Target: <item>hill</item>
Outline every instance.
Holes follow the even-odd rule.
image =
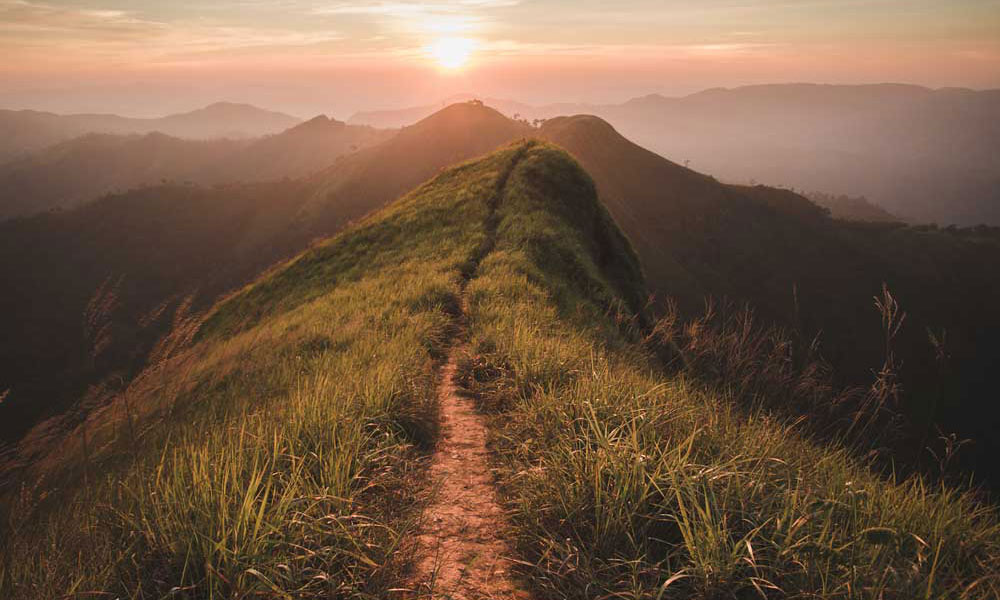
[[[435,580],[410,580],[410,569],[431,548],[413,541],[423,495],[436,493],[424,459],[437,440],[441,407],[435,399],[439,364],[449,355],[460,382],[487,418],[503,521],[496,533],[509,539],[519,572],[542,597],[726,597],[774,589],[791,596],[995,596],[1000,543],[997,514],[950,487],[934,491],[916,479],[881,478],[843,447],[816,442],[764,409],[747,413],[721,387],[701,386],[686,372],[670,372],[632,319],[645,294],[639,262],[600,201],[594,182],[565,152],[542,143],[523,142],[444,171],[392,205],[306,251],[215,305],[205,318],[177,324],[174,351],[161,354],[111,403],[61,438],[9,510],[0,579],[4,594],[44,599],[68,594],[335,597],[385,597],[399,590],[426,590]],[[460,563],[468,573],[492,568],[496,555]],[[465,461],[486,447],[460,449]]]
[[[813,202],[829,210],[831,217],[841,220],[880,223],[899,223],[903,221],[864,197],[850,197],[842,194],[837,196],[820,192],[811,192],[806,195]]]
[[[13,291],[0,297],[0,389],[9,392],[1,406],[0,440],[13,442],[38,421],[70,409],[86,412],[106,399],[108,390],[131,378],[160,334],[172,324],[166,315],[190,296],[191,310],[204,309],[221,294],[242,285],[274,263],[306,248],[314,239],[330,235],[409,190],[450,164],[482,154],[521,136],[528,129],[482,106],[455,105],[375,146],[343,157],[312,157],[336,164],[307,178],[256,184],[234,184],[208,187],[168,183],[110,196],[68,211],[0,222],[0,276]],[[97,348],[81,322],[89,304],[103,290],[113,296],[112,310],[102,318],[115,325],[106,345]],[[366,128],[349,128],[319,120],[305,130],[293,130],[244,148],[248,156],[268,157],[292,136],[314,137],[311,128],[371,132]]]
[[[995,229],[942,230],[898,224],[852,224],[835,220],[805,198],[789,191],[759,186],[730,186],[675,164],[626,140],[606,122],[590,116],[551,119],[539,131],[539,135],[568,149],[592,175],[611,214],[635,246],[652,290],[662,298],[673,299],[688,316],[702,313],[706,297],[750,305],[761,324],[776,324],[797,333],[799,351],[806,351],[817,336],[822,357],[832,365],[839,385],[866,385],[885,359],[885,336],[872,303],[886,284],[909,316],[895,343],[906,402],[901,408],[909,423],[906,435],[895,443],[894,456],[901,463],[935,462],[927,448],[940,444],[938,428],[973,442],[963,450],[966,468],[989,480],[1000,476],[990,458],[1000,449],[989,432],[1000,425],[1000,414],[988,399],[992,394],[989,373],[1000,366],[1000,352],[990,341],[1000,335],[1000,282],[1000,237]]]
[[[293,117],[243,104],[220,102],[198,110],[156,118],[131,118],[107,114],[58,115],[51,113],[27,110],[0,110],[0,163],[22,157],[26,154],[90,133],[101,133],[123,135],[159,132],[170,136],[193,139],[234,138],[256,137],[280,132],[297,124],[299,120]]]
[[[528,106],[516,103],[497,104],[508,117],[517,113],[530,120],[589,113],[603,118],[629,139],[654,152],[730,182],[759,182],[774,186],[804,190],[821,190],[835,196],[864,197],[908,222],[968,225],[1000,225],[1000,158],[1000,90],[932,89],[909,85],[838,85],[780,84],[709,90],[683,97],[647,96],[620,104]],[[366,113],[351,118],[353,123],[370,124],[402,121],[422,113],[420,109]]]
[[[189,180],[207,164],[217,163],[245,146],[245,142],[226,140],[204,141],[183,140],[157,133],[142,135],[89,134],[48,148],[23,158],[0,165],[0,186],[4,190],[0,196],[0,219],[32,214],[58,208],[69,208],[112,192],[120,192],[139,186],[157,184],[164,180],[177,181]]]
[[[393,133],[365,127],[349,126],[323,116],[276,134],[248,140],[195,140],[172,137],[159,133],[140,135],[89,134],[48,148],[0,166],[0,219],[36,213],[55,208],[69,208],[106,194],[165,182],[209,184],[254,182],[303,177],[328,167],[340,156],[386,140]]]
[[[932,90],[915,86],[889,85],[859,86],[781,85],[711,90],[680,99],[650,97],[598,112],[633,140],[665,156],[682,158],[701,170],[733,181],[756,181],[802,189],[821,189],[833,194],[862,195],[910,221],[968,225],[999,224],[997,179],[1000,131],[996,127],[1000,113],[1000,92],[951,89]],[[728,139],[723,149],[710,140]]]

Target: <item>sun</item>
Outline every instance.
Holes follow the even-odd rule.
[[[476,47],[475,41],[467,38],[453,37],[446,37],[435,40],[427,49],[429,54],[439,66],[447,70],[458,70],[467,64]]]

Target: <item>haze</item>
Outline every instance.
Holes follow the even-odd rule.
[[[348,2],[230,0],[203,2],[0,0],[0,107],[150,116],[195,108],[220,99],[250,102],[306,118],[320,112],[345,117],[358,110],[407,106],[468,92],[529,102],[616,102],[648,93],[684,94],[708,87],[799,81],[834,83],[906,82],[935,87],[991,88],[1000,85],[1000,2],[993,0],[890,0],[862,1],[711,0],[698,3],[656,0],[617,2],[554,0],[487,0]]]

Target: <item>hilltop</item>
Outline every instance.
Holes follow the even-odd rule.
[[[908,222],[971,225],[1000,225],[998,206],[1000,158],[1000,90],[938,89],[896,84],[857,85],[775,84],[712,89],[679,98],[653,94],[618,104],[561,104],[534,106],[508,101],[492,101],[504,114],[534,120],[589,113],[607,121],[629,139],[654,152],[729,182],[757,183],[802,190],[817,190],[836,196],[863,197]],[[362,112],[351,118],[351,123],[405,125],[438,109],[430,105],[421,108]]]
[[[647,292],[639,256],[600,200],[600,187],[567,152],[542,142],[523,141],[438,173],[395,202],[286,261],[215,304],[202,318],[179,313],[172,331],[129,385],[55,442],[23,478],[33,482],[8,505],[0,589],[21,598],[49,598],[71,593],[124,595],[382,597],[430,586],[420,561],[429,553],[419,516],[434,500],[440,483],[425,465],[439,441],[441,364],[453,365],[453,381],[476,403],[488,432],[497,501],[502,513],[493,531],[527,592],[543,596],[716,597],[776,590],[791,596],[989,597],[998,591],[992,575],[1000,568],[1000,526],[995,512],[961,491],[880,475],[848,447],[815,439],[763,403],[746,407],[725,383],[715,385],[670,360],[642,306]],[[445,558],[477,578],[505,555]]]

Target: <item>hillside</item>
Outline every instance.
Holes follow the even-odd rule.
[[[820,189],[836,194],[863,195],[910,221],[968,225],[1000,223],[997,211],[1000,130],[996,126],[1000,112],[1000,92],[949,89],[931,90],[914,86],[758,86],[728,90],[712,90],[681,99],[650,98],[600,113],[635,141],[661,154],[689,160],[697,169],[739,181],[751,180],[804,189]],[[722,149],[708,141],[723,135],[730,141]]]
[[[210,184],[244,183],[302,177],[329,167],[338,157],[381,142],[391,137],[392,133],[365,127],[349,126],[321,115],[307,122],[276,134],[248,140],[196,140],[173,137],[158,133],[139,135],[90,134],[53,146],[0,166],[0,219],[46,211],[55,208],[70,208],[103,195],[164,182]]]
[[[223,293],[243,285],[272,264],[306,248],[316,238],[328,236],[416,186],[450,164],[480,155],[521,136],[527,129],[484,107],[457,104],[373,147],[340,158],[320,154],[312,159],[336,164],[306,179],[205,187],[169,183],[104,198],[72,210],[0,223],[0,278],[9,283],[12,293],[0,295],[0,389],[10,391],[1,406],[0,441],[13,442],[40,420],[74,407],[73,418],[102,402],[124,380],[130,379],[170,320],[163,315],[190,297],[193,309],[203,309]],[[113,290],[112,310],[101,317],[114,325],[106,344],[96,347],[81,322],[89,303],[107,282]],[[309,128],[262,140],[261,158],[285,146],[288,135],[311,134]],[[343,130],[341,125],[317,121],[310,128]]]
[[[995,229],[943,230],[894,224],[852,224],[833,220],[807,199],[788,191],[761,186],[730,186],[675,164],[628,141],[605,122],[592,116],[551,119],[539,131],[539,135],[568,149],[592,175],[611,214],[636,247],[651,289],[663,299],[673,299],[688,316],[702,313],[706,296],[751,306],[760,324],[777,324],[799,335],[796,352],[805,353],[817,339],[822,357],[832,365],[839,385],[867,385],[884,360],[885,339],[873,301],[885,283],[908,315],[894,347],[899,359],[907,432],[894,446],[893,456],[902,463],[935,462],[927,448],[940,444],[938,429],[972,441],[962,452],[965,468],[995,482],[1000,475],[992,458],[1000,449],[991,431],[1000,426],[1000,413],[993,405],[989,373],[1000,366],[1000,350],[990,341],[1000,335],[1000,238]]]
[[[298,124],[297,118],[243,104],[219,102],[198,110],[156,118],[132,118],[106,114],[59,115],[51,113],[27,110],[0,110],[0,163],[22,157],[26,154],[90,133],[100,133],[121,135],[142,134],[157,132],[174,137],[199,139],[256,137],[279,132]]]
[[[292,259],[216,304],[203,320],[179,320],[168,343],[129,386],[51,447],[7,509],[0,580],[4,594],[27,599],[82,595],[217,597],[387,597],[405,590],[428,591],[438,570],[422,571],[422,558],[432,552],[423,535],[421,510],[435,506],[440,481],[427,467],[444,416],[437,396],[442,363],[455,366],[455,378],[485,414],[501,512],[494,534],[505,540],[527,592],[542,597],[731,597],[772,589],[793,597],[995,597],[1000,540],[997,514],[959,491],[877,476],[845,448],[813,441],[763,407],[747,412],[723,388],[697,384],[694,374],[669,370],[630,315],[640,310],[646,292],[637,258],[599,199],[594,182],[566,152],[538,142],[521,142],[442,172],[395,203]],[[506,556],[452,557],[473,581]],[[459,448],[463,461],[485,449]]]

